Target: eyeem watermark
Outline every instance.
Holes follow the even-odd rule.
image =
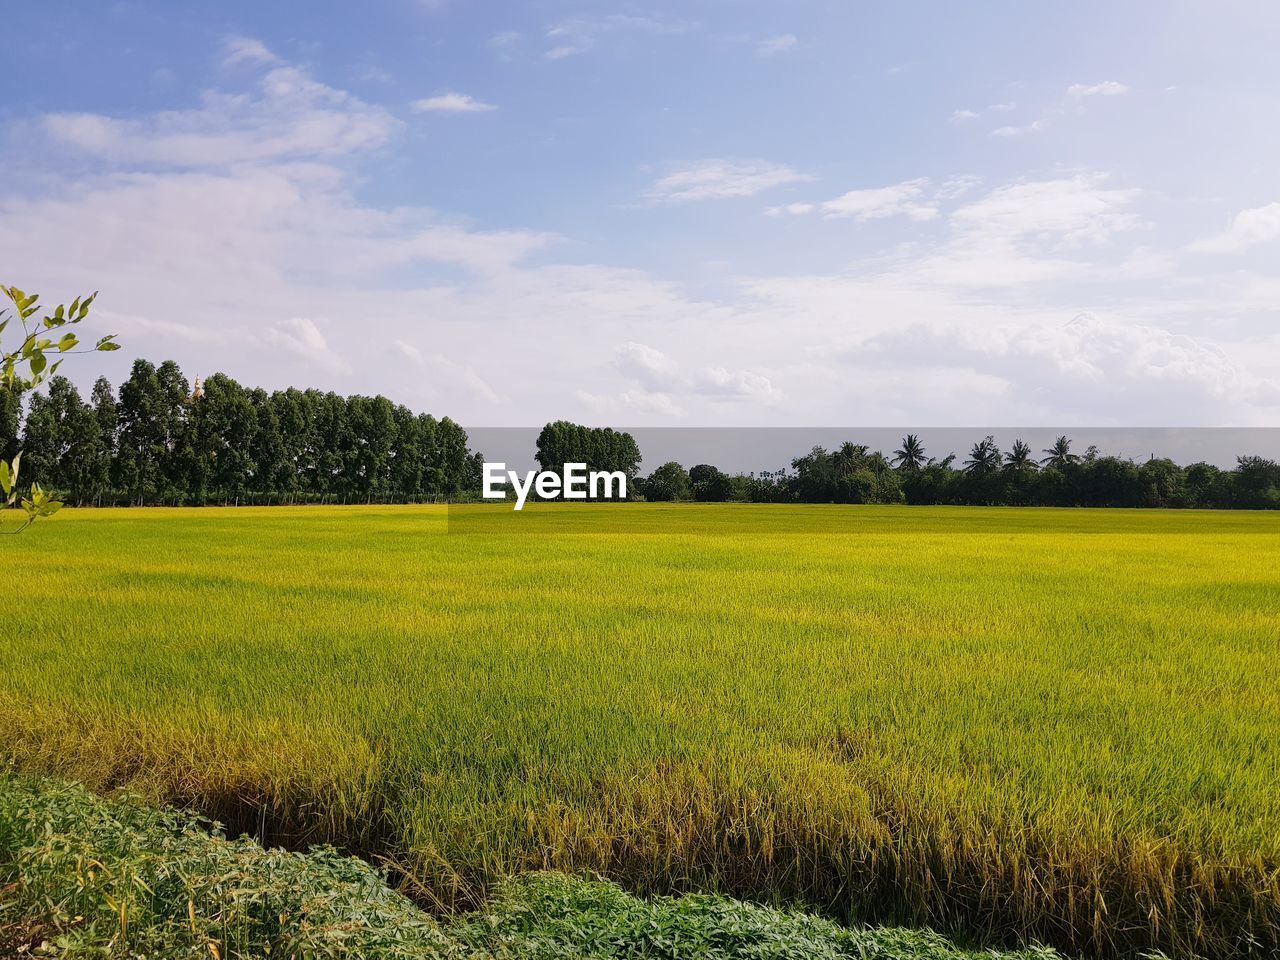
[[[505,462],[487,463],[483,463],[483,498],[488,499],[506,499],[508,483],[516,492],[515,510],[521,510],[530,492],[536,492],[539,499],[550,500],[561,498],[567,500],[604,499],[626,499],[626,474],[620,471],[587,471],[586,463],[565,463],[561,474],[551,471],[527,471],[522,481],[517,471],[508,471]]]

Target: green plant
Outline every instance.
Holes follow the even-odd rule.
[[[75,299],[70,306],[60,305],[40,318],[39,294],[28,294],[16,287],[0,285],[0,289],[8,299],[21,326],[21,338],[13,349],[5,347],[0,339],[0,389],[16,395],[35,387],[57,371],[65,355],[77,353],[108,352],[120,349],[113,335],[103,336],[89,350],[77,350],[81,342],[75,331],[69,329],[84,321],[97,294]],[[0,509],[20,504],[26,516],[21,525],[10,533],[17,533],[36,520],[56,513],[63,504],[44,491],[38,483],[31,484],[27,496],[21,496],[19,482],[21,453],[8,462],[0,461],[0,490],[4,494]],[[14,318],[8,306],[0,310],[0,338]],[[49,355],[57,357],[50,364]]]
[[[247,838],[227,839],[215,825],[174,809],[149,807],[131,798],[101,799],[75,784],[0,777],[0,955],[75,958],[202,958],[206,960],[255,960],[272,957],[362,960],[631,960],[1053,960],[1059,955],[1042,947],[1007,954],[963,950],[937,934],[909,929],[852,929],[795,911],[783,911],[710,895],[642,900],[611,884],[542,871],[504,880],[477,912],[436,919],[388,887],[386,875],[366,863],[323,846],[299,853],[266,848]]]
[[[1280,942],[1280,662],[1274,655],[1280,578],[1280,514],[1245,511],[1154,511],[749,504],[543,504],[458,507],[66,510],[42,537],[14,537],[7,557],[24,581],[0,639],[0,766],[132,790],[295,845],[325,841],[388,863],[415,900],[450,910],[476,907],[507,875],[546,868],[600,874],[641,895],[710,891],[772,904],[805,904],[833,919],[934,928],[998,943],[1038,940],[1092,956],[1157,947],[1180,957],[1275,953]]]

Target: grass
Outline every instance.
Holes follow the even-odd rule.
[[[341,957],[356,960],[556,960],[572,958],[653,958],[657,960],[854,960],[1056,960],[1053,950],[1037,949],[999,956],[964,950],[931,933],[899,929],[852,930],[803,914],[776,911],[715,896],[637,900],[611,884],[548,873],[504,881],[481,911],[439,922],[387,887],[384,876],[364,862],[322,847],[304,854],[265,849],[245,837],[231,842],[199,819],[171,809],[153,809],[125,799],[103,801],[76,785],[0,778],[0,881],[6,885],[0,904],[0,952],[73,958],[109,956],[163,958]]]
[[[388,864],[400,888],[436,911],[475,908],[512,871],[593,870],[643,895],[704,889],[771,903],[804,903],[838,919],[925,925],[1002,945],[1037,940],[1087,954],[1150,948],[1220,957],[1280,948],[1280,516],[1248,513],[788,506],[542,506],[525,509],[433,507],[70,511],[8,542],[12,570],[21,570],[32,600],[8,611],[0,653],[0,755],[22,772],[67,775],[102,790],[125,785],[151,799],[183,803],[270,841],[330,841]]]

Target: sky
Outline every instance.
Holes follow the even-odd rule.
[[[91,333],[118,333],[124,349],[64,367],[83,388],[100,372],[119,383],[136,357],[177,360],[190,377],[221,371],[248,385],[375,393],[470,426],[528,426],[559,418],[620,426],[1280,426],[1280,69],[1280,6],[1269,0],[1036,3],[795,0],[671,0],[633,3],[556,0],[399,0],[199,3],[85,2],[8,5],[0,115],[0,279],[56,302],[99,289]]]

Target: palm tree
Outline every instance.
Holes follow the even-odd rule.
[[[1057,438],[1052,447],[1041,451],[1048,455],[1040,463],[1059,469],[1063,469],[1070,464],[1078,462],[1079,456],[1070,452],[1071,441],[1064,435]]]
[[[925,450],[917,435],[909,434],[903,439],[902,448],[894,452],[893,462],[900,469],[908,472],[919,470],[925,463]]]
[[[971,451],[970,459],[964,462],[965,471],[973,475],[982,476],[992,473],[998,468],[1002,460],[1002,456],[992,436],[988,435],[980,442],[974,445]]]
[[[1005,456],[1005,465],[1007,469],[1016,472],[1035,470],[1038,465],[1032,457],[1031,448],[1022,439],[1017,439],[1010,450]]]

